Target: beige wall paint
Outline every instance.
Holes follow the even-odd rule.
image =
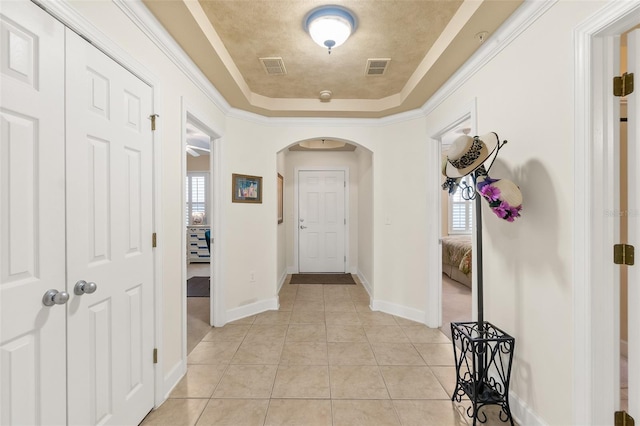
[[[287,228],[291,226],[291,220],[286,219],[286,208],[283,212],[283,223],[277,224],[277,247],[278,257],[276,278],[280,281],[287,273]],[[286,155],[284,150],[277,153],[277,172],[283,177],[285,187],[291,177],[287,174],[286,165]],[[283,206],[286,206],[288,199],[285,190],[284,202]]]
[[[374,222],[373,211],[375,192],[373,185],[373,160],[371,152],[363,148],[359,148],[355,151],[358,162],[358,174],[357,178],[358,192],[358,239],[357,243],[358,257],[357,269],[360,277],[371,293],[373,291],[374,283],[373,267],[374,253],[374,239],[373,232]]]
[[[197,157],[192,156],[187,154],[186,159],[187,157],[187,171],[209,171],[210,165],[210,155],[201,155]]]

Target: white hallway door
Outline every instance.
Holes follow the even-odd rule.
[[[639,92],[637,88],[634,92],[627,96],[628,124],[628,206],[629,210],[628,221],[628,242],[638,248],[640,245],[640,184],[640,175],[638,169],[640,165],[640,127],[640,105]],[[628,267],[628,400],[629,413],[637,423],[640,419],[640,308],[640,272],[637,260],[636,265]],[[640,77],[640,30],[635,30],[628,35],[627,43],[628,61],[628,73],[634,73],[636,77]]]
[[[346,227],[345,212],[345,171],[299,171],[298,178],[298,196],[299,212],[298,217],[299,273],[330,273],[345,272],[346,263],[345,252],[345,231]]]
[[[153,257],[151,244],[152,138],[147,118],[151,110],[152,89],[29,2],[7,2],[2,9],[2,195],[2,333],[0,337],[2,386],[1,420],[3,424],[137,424],[153,406]],[[50,289],[68,293],[68,302],[58,295],[52,307],[43,305],[43,294]],[[86,281],[82,293],[79,282]]]

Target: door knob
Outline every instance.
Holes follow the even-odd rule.
[[[66,303],[69,298],[69,294],[65,291],[60,292],[55,289],[49,289],[43,296],[42,301],[43,305],[49,307],[55,305],[62,305]]]
[[[97,289],[97,284],[93,282],[87,282],[83,280],[80,280],[75,284],[74,289],[74,294],[78,295],[89,294],[94,293]]]
[[[303,225],[302,226],[301,224],[300,229],[306,229],[307,227]]]

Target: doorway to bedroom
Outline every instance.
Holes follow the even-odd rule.
[[[448,192],[442,189],[441,200],[441,226],[440,234],[442,263],[441,288],[442,324],[440,328],[444,334],[451,338],[450,322],[472,321],[472,252],[473,218],[474,200],[464,199],[463,188],[473,184],[468,176],[462,179],[454,190]],[[454,124],[440,136],[442,161],[446,161],[447,152],[451,144],[459,137],[471,134],[471,120],[468,116]],[[442,183],[446,180],[443,174]]]
[[[211,306],[211,255],[212,251],[211,226],[212,222],[211,181],[211,156],[212,138],[205,129],[194,120],[187,117],[185,138],[186,142],[185,208],[186,260],[186,325],[187,355],[195,347],[210,330]]]

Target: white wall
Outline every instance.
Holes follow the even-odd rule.
[[[291,220],[287,220],[286,209],[288,198],[284,186],[283,189],[283,219],[283,223],[278,224],[277,239],[277,249],[278,257],[276,278],[278,279],[278,284],[282,286],[283,279],[286,278],[287,270],[287,240],[286,233],[287,227],[291,227]],[[286,185],[290,179],[290,175],[287,174],[286,167],[286,155],[284,150],[277,153],[277,172],[284,178],[284,185]]]
[[[359,277],[372,295],[374,282],[373,279],[373,256],[374,250],[373,227],[374,223],[373,212],[373,201],[374,197],[373,178],[373,161],[371,152],[361,148],[356,149],[356,155],[358,162],[358,176],[356,177],[358,182],[358,238],[357,242],[358,254],[358,262],[357,267]]]
[[[485,207],[483,211],[485,318],[516,338],[515,361],[511,389],[543,422],[556,425],[572,424],[572,264],[572,230],[573,188],[577,183],[573,181],[574,106],[573,102],[574,50],[572,29],[602,6],[602,2],[582,2],[560,1],[497,56],[458,89],[427,117],[427,127],[436,131],[439,124],[456,115],[460,106],[477,98],[477,123],[479,135],[493,130],[510,142],[503,148],[491,174],[495,177],[512,179],[520,186],[524,197],[522,217],[513,223],[501,221]]]

